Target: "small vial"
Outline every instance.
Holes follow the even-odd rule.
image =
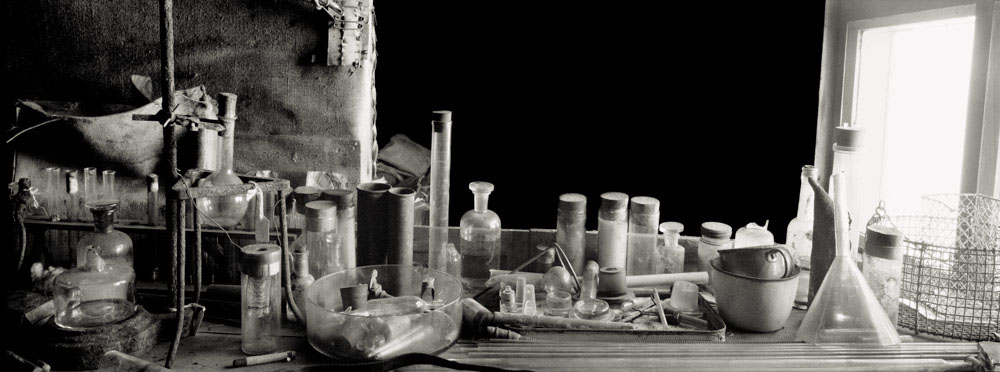
[[[632,197],[630,203],[628,224],[629,228],[628,233],[627,264],[626,275],[640,275],[659,274],[657,267],[660,260],[657,248],[657,230],[659,222],[659,209],[660,203],[656,198],[642,196]]]
[[[516,296],[515,303],[518,308],[522,307],[524,303],[526,282],[526,278],[520,276],[516,278],[516,293],[515,291]]]
[[[102,182],[99,200],[101,203],[112,202],[119,202],[116,190],[116,172],[113,170],[104,170],[102,173]]]
[[[277,349],[281,324],[281,258],[280,249],[277,245],[269,244],[253,244],[242,248],[239,255],[240,268],[242,273],[241,280],[241,296],[242,318],[241,329],[242,339],[241,350],[248,355],[258,355],[273,352]]]
[[[515,292],[509,286],[505,286],[500,295],[500,309],[501,313],[512,313],[516,312],[517,308],[515,298]]]
[[[79,220],[84,221],[92,221],[92,217],[89,213],[90,204],[96,201],[98,197],[97,169],[94,167],[85,167],[83,170],[83,181],[82,196],[79,200],[78,210],[79,216]]]
[[[65,214],[62,201],[62,193],[60,185],[61,169],[57,167],[49,167],[45,169],[46,179],[45,198],[44,198],[49,219],[53,221],[60,221]]]
[[[663,233],[664,244],[662,247],[661,257],[662,267],[660,272],[665,273],[680,273],[684,272],[685,255],[685,249],[678,244],[680,234],[684,229],[683,224],[676,222],[665,222],[659,225],[660,232]]]
[[[536,315],[536,310],[537,310],[535,297],[534,284],[526,284],[524,287],[524,295],[522,300],[523,304],[522,309],[523,314],[528,315]]]
[[[81,210],[85,210],[82,206],[80,190],[80,185],[78,171],[76,170],[66,170],[66,191],[67,195],[66,214],[67,219],[78,220],[82,220],[80,217]]]
[[[574,270],[579,270],[583,268],[585,262],[586,210],[586,203],[587,199],[583,194],[568,193],[560,195],[559,199],[557,215],[556,243],[560,245],[568,258],[569,264],[573,266]],[[597,259],[595,254],[591,259]]]
[[[593,261],[588,261],[584,270],[583,279],[580,284],[581,288],[581,294],[580,296],[581,300],[586,299],[596,299],[597,287],[599,271],[599,265]]]
[[[147,175],[146,179],[147,187],[147,201],[146,210],[147,224],[151,226],[157,226],[159,219],[159,184],[158,175],[154,173]]]
[[[629,198],[627,194],[616,192],[609,192],[601,195],[601,206],[599,211],[598,230],[598,246],[597,263],[602,267],[625,267],[627,254],[628,216],[627,210]]]

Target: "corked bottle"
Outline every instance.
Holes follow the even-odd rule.
[[[660,214],[659,210],[660,202],[656,198],[641,196],[631,198],[629,211],[628,262],[626,269],[627,275],[639,275],[660,274],[658,267],[660,259],[659,252],[656,247],[658,238],[657,233]]]
[[[587,199],[583,194],[570,193],[560,195],[558,204],[557,219],[556,241],[566,254],[569,262],[576,271],[582,271],[585,260],[585,243],[586,231],[585,227],[586,221],[586,205]]]
[[[622,268],[626,267],[628,219],[628,195],[620,192],[608,192],[601,194],[601,204],[598,217],[598,243],[597,262],[601,268],[608,267],[618,267]]]
[[[334,202],[337,206],[337,231],[341,239],[341,255],[345,268],[352,268],[356,267],[356,242],[356,192],[351,190],[333,189],[335,190],[324,190],[322,194],[322,199]]]
[[[897,324],[898,318],[900,290],[903,272],[903,258],[905,250],[903,232],[888,227],[870,226],[866,232],[866,244],[864,252],[863,274],[868,284],[873,291],[879,303],[885,311],[893,325]]]

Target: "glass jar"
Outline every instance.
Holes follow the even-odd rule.
[[[57,326],[69,329],[86,329],[115,323],[131,317],[135,313],[134,285],[135,275],[131,265],[110,265],[101,257],[99,248],[91,246],[83,252],[84,262],[79,267],[66,271],[55,278],[53,288],[53,302],[55,309],[55,322]]]
[[[309,272],[309,266],[308,251],[293,251],[291,254],[292,258],[291,273],[293,297],[300,310],[300,316],[305,317],[305,313],[304,309],[305,303],[305,292],[309,285],[310,285],[316,280]],[[287,313],[289,320],[296,321],[295,317],[289,306]]]
[[[684,272],[685,255],[685,249],[679,243],[680,233],[683,232],[684,226],[678,222],[665,222],[659,225],[660,232],[663,233],[664,244],[661,249],[661,265],[658,272],[665,273],[680,273]]]
[[[647,275],[660,273],[657,269],[660,259],[657,247],[657,230],[659,222],[659,201],[651,197],[638,196],[631,198],[628,223],[629,227],[628,233],[627,260],[626,275]]]
[[[886,227],[870,226],[866,232],[866,246],[864,250],[863,274],[880,305],[885,311],[893,325],[897,324],[898,318],[900,293],[902,281],[903,259],[905,249],[904,245],[903,234],[898,230]]]
[[[241,331],[242,339],[241,348],[243,352],[249,355],[258,355],[272,352],[277,349],[280,336],[281,322],[281,259],[280,247],[272,244],[253,244],[242,248],[239,255],[240,269],[242,273],[241,280],[241,307],[242,313]]]
[[[292,252],[308,252],[308,260],[309,274],[316,278],[320,278],[328,274],[343,270],[346,268],[341,256],[340,237],[337,231],[336,204],[330,201],[318,200],[307,203],[305,207],[306,217],[305,229],[292,245]]]
[[[76,249],[77,266],[81,267],[85,265],[87,257],[87,251],[92,248],[96,249],[103,261],[110,265],[122,265],[133,269],[133,242],[127,234],[114,229],[115,215],[118,208],[118,202],[108,202],[101,204],[91,204],[91,209],[95,230],[86,234],[78,241]]]
[[[237,95],[230,93],[221,93],[219,97],[219,119],[225,126],[225,130],[218,133],[222,140],[218,149],[218,168],[209,175],[198,182],[198,187],[213,187],[239,185],[245,184],[233,171],[233,147],[236,113],[235,115]],[[197,209],[206,217],[204,223],[208,226],[218,225],[224,228],[231,228],[241,221],[247,210],[249,199],[248,195],[244,193],[239,194],[200,198],[196,200]]]
[[[487,208],[489,197],[495,186],[487,182],[473,182],[468,186],[474,195],[474,209],[465,213],[460,220],[460,236],[459,253],[462,257],[462,278],[464,283],[472,288],[478,288],[483,286],[490,275],[489,269],[499,269],[499,255],[501,247],[501,221],[497,214]]]
[[[340,236],[341,257],[345,268],[352,268],[356,267],[356,245],[357,241],[356,236],[356,192],[351,190],[335,189],[323,191],[321,198],[335,203],[337,207],[336,217],[337,223],[337,232]]]
[[[295,188],[292,194],[293,200],[292,207],[288,209],[287,214],[288,218],[287,223],[289,229],[293,229],[300,230],[305,228],[305,222],[306,204],[313,201],[319,200],[322,194],[322,190],[314,186],[300,186]]]
[[[627,194],[616,192],[601,193],[601,204],[598,217],[598,248],[596,260],[600,267],[618,267],[624,269],[627,263],[627,249],[628,215],[627,210],[629,198]]]
[[[585,261],[586,213],[586,196],[574,193],[560,194],[558,206],[557,217],[556,242],[565,252],[569,262],[575,270],[582,270]]]
[[[756,225],[758,224],[752,222],[741,228],[736,232],[734,243],[734,248],[738,248],[775,245],[773,234],[767,230],[769,221],[766,221],[764,226]]]
[[[699,270],[707,272],[710,271],[710,261],[717,256],[720,249],[727,249],[732,248],[733,241],[730,238],[732,234],[732,228],[727,224],[716,222],[706,222],[701,225],[701,236],[698,246]]]

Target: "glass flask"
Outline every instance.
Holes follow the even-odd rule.
[[[85,329],[115,323],[128,318],[134,314],[136,308],[134,296],[134,283],[135,275],[131,265],[109,265],[101,256],[98,247],[90,247],[84,253],[84,263],[78,267],[65,272],[54,278],[53,297],[55,309],[55,322],[59,327],[71,329]]]
[[[558,206],[557,219],[556,241],[566,254],[569,262],[576,271],[582,270],[585,260],[584,254],[586,231],[585,227],[586,221],[586,196],[574,193],[560,194]]]
[[[775,244],[773,235],[767,230],[769,221],[766,221],[764,226],[756,225],[758,224],[752,222],[745,226],[740,228],[736,233],[734,243],[734,248],[739,248],[760,246],[771,245]]]
[[[813,165],[804,165],[802,169],[798,208],[796,217],[791,220],[787,228],[786,237],[786,244],[792,251],[801,270],[799,281],[800,282],[794,307],[805,310],[808,306],[808,290],[810,277],[809,273],[811,260],[814,217],[814,203],[815,195],[808,182],[809,177],[815,181],[819,173]]]
[[[346,269],[340,250],[340,237],[337,231],[336,204],[330,201],[318,200],[307,203],[305,210],[306,214],[305,229],[292,245],[292,252],[308,252],[308,260],[309,274],[316,278],[320,278],[328,274]]]
[[[77,267],[83,267],[86,263],[88,250],[95,248],[103,261],[109,265],[126,266],[132,270],[133,256],[133,242],[127,234],[114,229],[115,217],[118,207],[118,202],[109,202],[102,204],[92,204],[90,210],[93,215],[95,230],[86,234],[78,241],[76,251]]]
[[[639,196],[631,198],[629,212],[628,229],[627,264],[626,271],[627,275],[640,275],[659,274],[658,268],[660,260],[659,250],[657,248],[657,232],[659,221],[659,207],[660,203],[657,199],[650,197]]]
[[[462,268],[461,273],[464,284],[472,288],[482,287],[490,275],[489,269],[499,267],[499,252],[501,248],[501,221],[497,214],[487,208],[489,197],[495,186],[487,182],[473,182],[468,186],[474,195],[474,209],[465,213],[460,220],[460,232],[459,253],[462,257]]]
[[[198,182],[197,187],[211,187],[241,185],[245,183],[233,172],[233,153],[237,95],[230,93],[221,93],[219,97],[220,115],[220,120],[225,126],[225,130],[218,133],[223,138],[218,149],[218,169]],[[241,221],[247,210],[249,198],[245,192],[240,194],[200,198],[196,200],[197,209],[206,217],[204,224],[210,226],[217,224],[223,228],[231,228]]]
[[[685,255],[685,250],[678,242],[680,237],[680,233],[685,229],[682,223],[670,221],[659,224],[659,231],[663,234],[664,244],[661,249],[661,266],[658,272],[665,273],[680,273],[684,272]]]
[[[601,193],[601,204],[598,217],[598,248],[596,260],[600,267],[619,267],[624,270],[626,265],[628,229],[628,206],[629,196],[623,193],[615,192]]]
[[[253,244],[242,248],[239,254],[240,269],[242,273],[241,278],[241,304],[242,316],[241,329],[242,339],[241,348],[243,352],[249,355],[258,355],[272,352],[277,349],[280,336],[281,320],[281,257],[280,249],[277,245],[269,244]]]

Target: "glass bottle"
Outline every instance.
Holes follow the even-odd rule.
[[[291,203],[292,207],[288,209],[288,228],[302,230],[305,226],[305,222],[306,204],[313,201],[319,200],[322,194],[322,190],[314,186],[300,186],[295,188],[292,194],[295,203]]]
[[[258,355],[272,352],[277,349],[280,336],[281,320],[281,264],[280,249],[277,245],[269,244],[253,244],[242,248],[239,255],[241,275],[241,304],[242,316],[241,329],[242,339],[241,348],[243,352],[249,355]]]
[[[321,198],[335,203],[337,207],[336,217],[337,223],[337,232],[341,238],[341,255],[345,268],[356,268],[356,192],[349,190],[337,189],[323,190]]]
[[[462,278],[465,283],[472,288],[482,287],[485,282],[490,276],[489,269],[499,267],[499,255],[501,239],[501,221],[497,214],[487,208],[489,197],[495,186],[488,182],[473,182],[468,186],[474,195],[474,209],[465,213],[460,220],[460,236],[459,253],[462,257]]]
[[[556,242],[565,252],[569,262],[577,272],[582,270],[585,261],[586,211],[586,196],[574,193],[560,194],[558,206],[557,219]]]
[[[629,198],[627,194],[616,192],[601,193],[601,204],[598,217],[598,248],[596,260],[600,267],[618,267],[624,269],[626,265],[627,247],[628,215],[627,211]]]
[[[758,246],[773,245],[775,244],[773,234],[767,230],[770,220],[766,221],[764,226],[756,225],[758,224],[752,222],[741,228],[736,232],[734,243],[734,248],[754,247]]]
[[[798,208],[796,217],[791,220],[788,226],[786,234],[786,244],[792,251],[800,268],[799,286],[796,295],[794,307],[801,309],[808,309],[808,292],[810,277],[810,269],[812,246],[814,203],[815,195],[808,182],[809,177],[815,181],[819,173],[813,165],[804,165],[802,169]]]
[[[863,173],[863,128],[845,123],[842,126],[835,128],[833,149],[832,176],[843,171],[846,175],[846,187],[849,192],[847,196],[850,247],[852,256],[857,263],[861,263],[861,254],[859,245],[860,227],[866,223],[868,218],[862,216]],[[831,175],[828,191],[832,189],[833,181]]]
[[[903,271],[903,257],[905,250],[903,235],[900,231],[887,227],[869,226],[866,232],[866,246],[864,251],[863,276],[888,317],[892,325],[896,325],[898,320],[900,290],[901,290]]]
[[[119,266],[123,265],[132,268],[133,258],[133,242],[127,234],[114,229],[115,215],[118,209],[118,202],[108,202],[101,204],[93,204],[90,209],[92,213],[95,227],[94,231],[86,234],[78,241],[76,250],[77,266],[82,268],[86,263],[88,249],[95,249],[105,263]]]
[[[730,238],[732,234],[732,228],[727,224],[716,222],[706,222],[701,225],[701,236],[698,246],[699,270],[707,272],[710,271],[710,260],[718,256],[719,249],[727,249],[732,248],[733,243]]]
[[[664,243],[661,254],[662,268],[659,269],[659,272],[666,273],[680,273],[684,272],[685,255],[685,249],[678,244],[681,232],[683,232],[684,226],[678,222],[664,222],[659,225],[659,230],[663,235]]]
[[[320,278],[326,275],[346,269],[342,258],[340,248],[340,237],[337,231],[336,204],[330,201],[318,200],[306,203],[306,223],[305,229],[292,245],[292,252],[308,252],[308,258],[309,274],[316,278]]]
[[[76,268],[68,270],[55,278],[53,288],[53,302],[55,309],[55,322],[59,327],[71,329],[85,329],[115,323],[128,318],[134,314],[136,308],[134,296],[134,283],[135,275],[131,265],[109,265],[101,256],[99,248],[91,246],[83,254],[83,264]]]
[[[293,251],[291,254],[292,258],[291,273],[294,301],[301,310],[300,314],[303,318],[307,315],[304,310],[306,301],[305,292],[309,285],[310,285],[316,280],[309,272],[309,251]],[[296,321],[294,314],[289,307],[287,313],[289,320]]]
[[[198,187],[210,187],[240,185],[244,183],[233,171],[233,153],[237,95],[230,93],[221,93],[218,99],[220,107],[220,120],[225,126],[225,130],[218,133],[222,140],[218,149],[218,169],[198,182]],[[206,217],[204,224],[211,226],[217,224],[223,228],[231,228],[241,221],[246,212],[248,205],[248,198],[246,193],[239,194],[200,198],[196,200],[197,209]]]
[[[659,201],[651,197],[638,196],[631,198],[629,210],[628,229],[627,264],[626,275],[641,275],[660,274],[657,269],[660,259],[657,247],[657,230],[659,222]]]

